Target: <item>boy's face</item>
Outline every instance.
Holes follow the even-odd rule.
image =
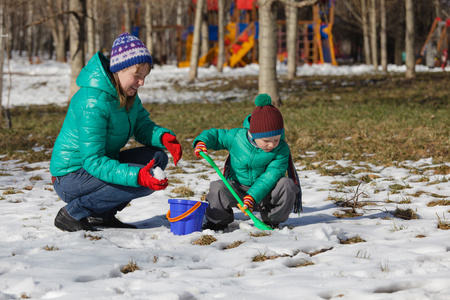
[[[266,152],[270,152],[278,146],[280,141],[281,135],[277,135],[277,136],[255,139],[255,142],[259,148]]]

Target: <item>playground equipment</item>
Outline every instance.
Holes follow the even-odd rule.
[[[225,44],[225,66],[235,67],[244,66],[250,63],[257,63],[257,47],[259,28],[257,17],[257,0],[234,0],[230,10],[230,22],[226,25]],[[304,63],[329,63],[336,65],[332,30],[334,21],[334,0],[322,0],[313,6],[312,12],[313,20],[299,20],[297,44],[297,65]],[[198,65],[203,66],[217,64],[218,48],[218,25],[209,25],[209,41],[211,46],[208,52],[199,58]],[[183,55],[180,51],[177,58],[179,67],[188,67],[190,63],[190,55],[192,47],[193,33],[193,25],[182,31],[179,48],[185,50]],[[277,25],[277,54],[278,60],[282,62],[287,59],[286,40],[286,20],[278,20]],[[218,7],[216,0],[207,0],[207,7],[208,13],[214,24],[218,24],[216,20]]]
[[[420,64],[422,61],[423,56],[424,58],[426,48],[428,44],[433,37],[438,39],[437,47],[436,48],[437,52],[440,56],[441,67],[445,67],[447,65],[448,55],[449,41],[447,33],[447,28],[450,27],[450,18],[444,21],[440,18],[436,18],[433,23],[429,33],[421,49],[419,58],[416,60],[416,64]]]

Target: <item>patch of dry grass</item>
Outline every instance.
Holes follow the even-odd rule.
[[[203,246],[205,245],[209,245],[217,241],[217,240],[214,236],[208,235],[201,235],[203,236],[199,239],[193,242],[194,245],[199,245]]]

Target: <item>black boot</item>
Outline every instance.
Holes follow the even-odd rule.
[[[109,216],[104,218],[92,217],[87,217],[88,221],[91,226],[102,227],[123,228],[127,228],[134,229],[138,228],[135,225],[123,223],[114,216]]]
[[[67,231],[72,232],[81,230],[92,231],[96,231],[96,229],[92,227],[89,223],[86,218],[80,219],[82,220],[77,220],[70,216],[67,212],[65,208],[66,207],[62,207],[59,211],[54,221],[54,225],[58,228],[64,231]]]
[[[211,229],[209,230],[218,231],[222,231],[227,228],[227,225],[222,225],[213,223],[209,221],[206,222],[206,223],[202,225],[202,230]]]

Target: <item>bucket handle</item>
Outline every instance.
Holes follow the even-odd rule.
[[[202,202],[197,202],[195,205],[188,210],[182,214],[176,217],[172,218],[170,216],[170,208],[166,215],[166,218],[171,222],[175,222],[180,220],[188,216],[192,213],[199,207],[200,207],[201,203]]]

